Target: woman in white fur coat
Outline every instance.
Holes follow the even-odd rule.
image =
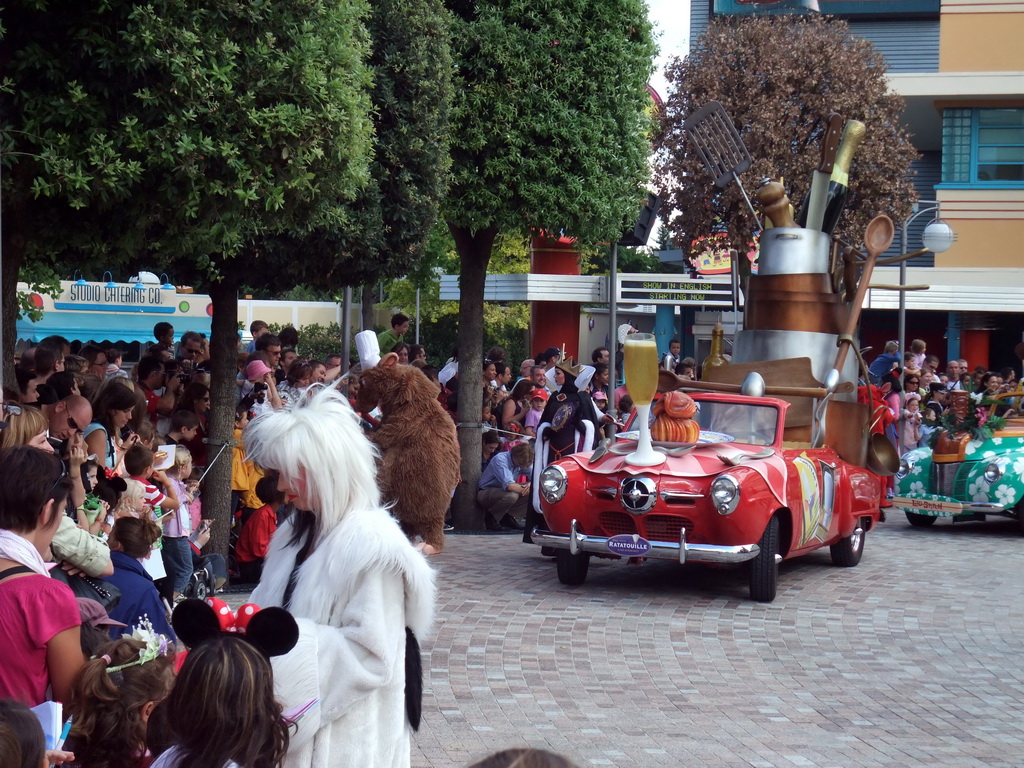
[[[273,659],[275,692],[286,710],[319,699],[319,703],[302,717],[292,737],[284,768],[318,767],[399,768],[410,765],[410,724],[406,691],[407,663],[411,663],[409,707],[418,726],[418,645],[407,637],[407,629],[420,640],[430,631],[435,600],[434,574],[423,556],[416,551],[380,502],[376,481],[374,449],[359,427],[357,415],[337,390],[324,389],[285,411],[272,411],[255,418],[244,432],[247,458],[280,475],[279,485],[296,509],[275,534],[252,602],[262,607],[281,606],[292,612],[300,628],[300,641],[290,653]]]

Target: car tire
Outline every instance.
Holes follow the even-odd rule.
[[[771,518],[759,542],[760,552],[749,564],[749,589],[751,599],[760,602],[772,602],[777,595],[778,566],[776,555],[779,551],[779,522],[777,514]]]
[[[564,549],[558,549],[556,557],[557,576],[560,582],[567,585],[579,585],[585,582],[589,570],[590,554],[583,552],[575,555]]]
[[[830,547],[830,553],[834,565],[841,567],[854,567],[858,565],[862,557],[865,544],[866,532],[862,531],[861,533],[855,533],[841,539]]]
[[[923,515],[911,512],[905,512],[907,519],[911,526],[916,527],[928,527],[934,524],[937,518],[933,516]]]
[[[1015,513],[1016,511],[1016,517],[1021,535],[1024,535],[1024,501],[1017,503]]]

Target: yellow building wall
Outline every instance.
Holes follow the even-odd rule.
[[[956,241],[949,251],[935,256],[935,266],[941,268],[1024,268],[1024,189],[1006,190],[989,189],[985,190],[939,189],[937,194],[941,207],[941,217],[951,226],[957,237]]]
[[[940,72],[973,72],[1024,71],[1024,3],[1010,0],[943,0],[940,30]]]

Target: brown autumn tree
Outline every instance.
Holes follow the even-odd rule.
[[[766,17],[717,17],[694,43],[691,53],[684,59],[675,59],[666,70],[670,88],[656,162],[658,180],[674,215],[669,224],[673,240],[685,247],[695,238],[726,227],[733,246],[740,248],[749,241],[755,225],[736,183],[717,190],[682,127],[687,117],[710,100],[720,101],[735,124],[754,162],[740,178],[751,198],[760,178],[783,178],[792,203],[800,206],[820,157],[820,141],[826,118],[832,111],[867,124],[867,134],[853,161],[847,209],[835,233],[850,243],[860,244],[867,221],[880,212],[889,215],[897,225],[910,214],[915,194],[908,168],[918,155],[900,121],[904,100],[887,88],[885,59],[870,42],[852,34],[846,22],[823,16],[774,16]]]

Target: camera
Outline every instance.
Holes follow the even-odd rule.
[[[255,382],[253,386],[253,393],[255,394],[266,393],[268,390],[268,384],[265,382]]]

